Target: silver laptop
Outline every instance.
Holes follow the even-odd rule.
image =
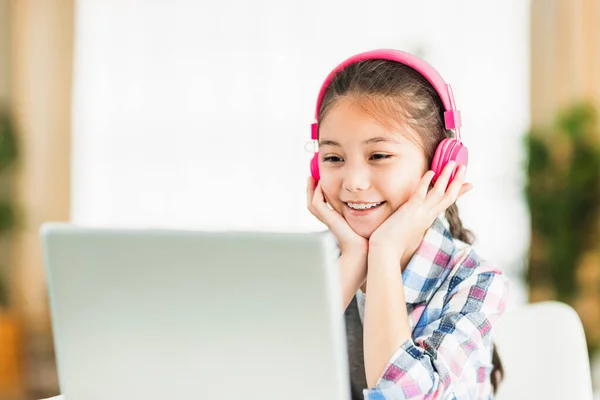
[[[40,231],[46,268],[60,389],[66,400],[260,399],[265,400],[350,399],[346,342],[334,243],[330,235],[322,233],[217,232],[111,228],[87,228],[64,224],[45,224]]]

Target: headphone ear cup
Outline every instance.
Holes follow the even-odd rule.
[[[311,175],[317,183],[320,179],[320,175],[318,162],[319,160],[319,154],[320,153],[316,152],[311,160],[310,165]]]
[[[431,166],[431,170],[434,171],[434,177],[431,183],[435,182],[443,170],[443,169],[447,162],[445,155],[447,153],[447,149],[452,139],[446,138],[437,146],[432,162]]]
[[[445,138],[438,146],[434,155],[432,162],[431,170],[433,170],[435,174],[432,183],[434,183],[440,175],[448,162],[455,161],[458,166],[463,165],[468,166],[468,149],[453,138]],[[453,172],[448,182],[451,183],[455,176],[455,172]]]

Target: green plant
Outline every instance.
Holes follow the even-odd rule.
[[[12,165],[17,156],[16,142],[14,132],[14,126],[8,112],[0,110],[0,173],[4,172],[6,168]]]
[[[591,103],[578,103],[560,112],[551,127],[531,130],[526,137],[527,165],[527,181],[525,192],[531,216],[532,241],[526,278],[531,293],[537,292],[575,307],[588,300],[591,292],[599,293],[600,282],[582,282],[582,269],[590,267],[583,262],[585,255],[599,250],[600,194],[600,128],[596,109]],[[595,317],[583,322],[589,330],[600,331]],[[599,346],[593,340],[588,343],[591,353]]]
[[[14,127],[8,111],[0,111],[0,174],[6,174],[11,166],[17,158],[17,149],[14,131]],[[15,220],[14,214],[14,207],[9,199],[0,199],[0,235],[6,235],[13,228]],[[0,306],[6,305],[8,301],[7,286],[3,280],[4,276],[0,273]],[[5,270],[4,267],[0,272]]]
[[[537,239],[536,244],[542,247],[536,251],[543,255],[530,260],[528,279],[530,284],[542,282],[553,286],[558,300],[570,303],[577,291],[576,282],[576,268],[585,250],[598,245],[597,230],[600,206],[600,152],[599,143],[600,133],[598,129],[596,109],[589,104],[585,103],[576,105],[559,114],[551,129],[531,131],[526,138],[528,161],[526,195],[531,214],[532,231]]]

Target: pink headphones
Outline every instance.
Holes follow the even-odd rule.
[[[456,138],[445,138],[438,146],[433,158],[431,168],[435,173],[434,182],[441,173],[448,162],[454,160],[459,165],[468,165],[468,150],[462,143],[459,129],[461,125],[460,111],[456,107],[451,86],[447,84],[434,68],[424,61],[411,54],[402,51],[382,49],[364,52],[353,56],[344,61],[331,71],[321,86],[317,101],[314,121],[311,126],[311,140],[318,141],[318,114],[324,94],[328,86],[337,73],[349,65],[362,60],[379,59],[394,61],[401,63],[413,68],[428,80],[439,95],[445,110],[444,115],[445,129],[456,131]],[[311,175],[318,182],[320,176],[318,163],[319,155],[317,150],[310,163]],[[454,172],[450,179],[450,183],[454,177]]]

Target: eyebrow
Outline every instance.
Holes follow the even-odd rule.
[[[365,144],[369,144],[385,142],[396,143],[400,143],[400,140],[398,139],[393,138],[389,137],[375,137],[367,140],[362,143]],[[341,147],[340,143],[337,142],[332,140],[324,140],[319,142],[319,146],[324,146],[328,145],[332,146]]]

